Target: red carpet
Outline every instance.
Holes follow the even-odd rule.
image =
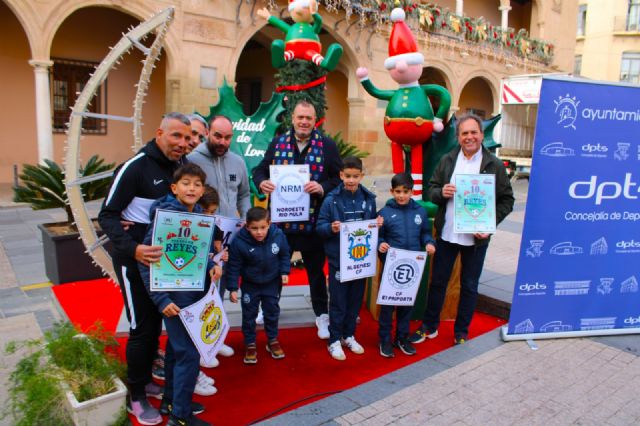
[[[243,344],[241,332],[230,332],[226,342],[236,350],[236,355],[230,358],[220,358],[221,364],[218,368],[205,370],[207,374],[215,378],[218,393],[210,397],[196,397],[197,401],[206,404],[208,411],[198,416],[217,425],[242,425],[249,424],[271,414],[283,412],[327,396],[331,393],[348,389],[393,371],[450,347],[453,341],[453,323],[449,321],[444,322],[436,339],[417,345],[418,355],[410,357],[396,351],[396,357],[392,359],[381,358],[377,349],[377,324],[363,308],[357,334],[358,340],[366,349],[365,355],[355,355],[347,351],[347,360],[342,362],[331,359],[326,349],[326,343],[317,338],[315,328],[291,329],[281,330],[280,340],[287,357],[282,360],[273,360],[265,350],[266,338],[261,331],[258,335],[258,365],[246,366],[242,361]],[[119,289],[107,280],[97,280],[54,286],[53,291],[72,322],[84,329],[92,326],[96,320],[101,320],[107,330],[115,330],[122,305]],[[481,313],[475,313],[470,332],[471,338],[487,332],[506,322]],[[122,349],[123,354],[125,339],[121,339]],[[419,325],[416,321],[412,329]]]

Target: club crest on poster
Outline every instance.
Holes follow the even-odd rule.
[[[200,354],[208,364],[212,363],[225,339],[230,327],[228,321],[219,292],[216,285],[212,283],[211,288],[203,298],[197,302],[181,310],[179,316]]]
[[[426,252],[413,251],[398,249],[391,247],[388,251],[380,285],[378,293],[377,304],[382,305],[405,306],[410,306],[414,305],[416,297],[424,270],[427,257]]]
[[[340,239],[340,281],[344,282],[367,277],[374,276],[376,272],[377,262],[376,250],[378,239],[378,229],[376,220],[346,222],[341,224]]]
[[[203,290],[209,251],[213,235],[214,225],[213,217],[199,214],[162,210],[157,210],[155,218],[152,239],[152,244],[161,246],[163,254],[159,262],[151,265],[151,291],[176,291]]]

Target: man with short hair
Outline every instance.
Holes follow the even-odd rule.
[[[187,117],[191,121],[192,135],[191,142],[187,151],[186,154],[188,154],[193,151],[196,147],[202,143],[206,143],[209,127],[207,121],[203,117],[198,114],[194,113],[195,114],[188,114]]]
[[[174,171],[178,168],[191,140],[191,125],[189,119],[182,114],[173,112],[164,116],[156,133],[156,137],[145,145],[136,155],[117,168],[108,194],[104,201],[98,217],[100,225],[113,245],[112,259],[115,273],[119,282],[130,327],[126,350],[127,372],[127,382],[130,393],[127,408],[142,424],[151,425],[162,423],[162,418],[158,410],[151,406],[147,399],[148,392],[161,397],[161,388],[152,383],[151,372],[161,330],[162,316],[147,293],[139,273],[137,261],[147,265],[158,261],[162,254],[162,247],[142,244],[149,222],[149,209],[155,200],[169,193]],[[122,221],[132,224],[124,227]]]
[[[187,156],[187,160],[200,166],[205,172],[207,176],[207,184],[213,187],[218,191],[220,198],[220,203],[217,214],[228,217],[245,217],[246,213],[251,206],[248,174],[244,160],[238,155],[229,151],[230,146],[233,135],[233,124],[227,116],[218,115],[211,118],[209,124],[208,141],[199,145]]]
[[[503,163],[482,145],[484,137],[481,119],[473,115],[464,115],[458,121],[456,130],[459,146],[444,156],[437,165],[429,183],[428,196],[429,200],[438,206],[434,224],[436,232],[436,250],[433,262],[432,278],[422,325],[409,339],[413,344],[437,337],[440,317],[446,294],[447,287],[456,258],[460,253],[461,261],[460,296],[456,320],[454,326],[454,341],[456,345],[464,343],[468,337],[468,330],[476,305],[479,281],[491,234],[483,233],[454,233],[454,197],[456,190],[453,180],[456,174],[495,174],[495,202],[496,224],[500,223],[513,209],[514,200],[512,188]]]
[[[325,259],[323,241],[315,232],[316,223],[323,197],[340,184],[340,173],[342,162],[335,142],[315,128],[316,122],[316,112],[314,106],[307,101],[301,100],[296,105],[292,114],[292,128],[282,135],[275,137],[269,146],[263,159],[253,172],[253,181],[262,193],[269,194],[275,190],[275,185],[270,179],[269,166],[283,164],[310,164],[310,180],[304,187],[304,191],[310,193],[310,220],[305,222],[286,222],[278,224],[285,233],[292,251],[300,251],[309,280],[312,304],[318,329],[318,336],[322,339],[329,339],[328,298],[326,284],[326,277],[323,270]]]

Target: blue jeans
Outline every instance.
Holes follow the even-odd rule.
[[[165,358],[165,398],[172,403],[174,415],[180,418],[187,418],[191,416],[191,402],[200,368],[200,355],[179,317],[175,316],[170,318],[165,318],[165,325],[168,336]]]
[[[423,320],[423,327],[430,332],[437,330],[440,322],[440,315],[445,299],[448,282],[457,256],[461,254],[461,283],[460,296],[453,334],[457,337],[467,338],[468,330],[475,309],[478,295],[478,285],[483,266],[488,244],[477,246],[465,246],[448,242],[438,238],[433,264],[432,280],[429,288],[427,304]]]
[[[278,338],[278,323],[280,312],[279,301],[280,297],[281,285],[280,277],[278,280],[270,283],[262,284],[256,284],[248,282],[243,282],[241,287],[242,329],[245,344],[256,343],[256,320],[260,304],[262,304],[264,323],[264,329],[268,339],[271,340]]]
[[[329,345],[343,338],[346,338],[354,336],[356,328],[357,319],[362,302],[365,290],[365,279],[360,279],[342,283],[336,278],[336,274],[340,270],[329,264],[329,331],[330,335],[329,340]]]
[[[396,311],[396,330],[395,339],[398,340],[407,338],[410,330],[410,320],[413,306],[397,306],[381,305],[378,321],[379,325],[379,333],[380,342],[382,343],[391,341],[392,324],[392,318],[394,310]]]

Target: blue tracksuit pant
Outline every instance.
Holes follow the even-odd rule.
[[[395,340],[408,338],[410,327],[410,320],[413,306],[397,306],[381,305],[381,308],[378,321],[379,321],[379,336],[381,344],[382,342],[391,342],[392,320],[394,309],[396,310],[396,329]]]
[[[281,289],[282,284],[279,277],[277,281],[264,284],[259,284],[243,281],[241,286],[242,330],[245,344],[256,343],[256,325],[255,321],[257,317],[260,304],[262,304],[265,332],[269,340],[276,339],[278,335],[278,323],[280,312],[279,302]]]
[[[330,318],[329,331],[330,334],[329,345],[342,338],[346,338],[354,336],[356,328],[356,323],[360,308],[362,304],[365,288],[366,279],[360,279],[342,283],[336,277],[336,273],[339,273],[339,269],[329,264],[329,320]]]
[[[191,416],[191,402],[200,368],[199,364],[200,356],[194,344],[179,318],[175,316],[164,320],[168,336],[165,359],[165,398],[172,402],[174,415],[180,418],[187,418]]]

